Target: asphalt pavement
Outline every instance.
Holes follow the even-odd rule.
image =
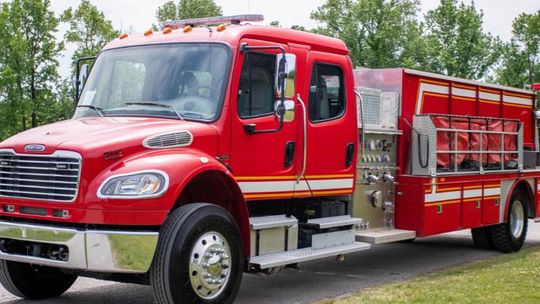
[[[469,230],[417,240],[411,243],[397,243],[375,246],[370,250],[348,255],[344,262],[338,262],[332,258],[301,264],[299,270],[286,270],[270,277],[257,275],[245,275],[236,303],[242,304],[293,303],[310,303],[314,301],[358,291],[364,288],[379,284],[388,283],[406,279],[469,261],[491,257],[501,253],[493,251],[476,249],[473,245]],[[38,302],[42,304],[134,304],[153,303],[151,287],[102,281],[82,278],[64,295],[56,299]],[[526,246],[540,246],[540,224],[530,223]],[[0,287],[0,303],[19,304],[35,303],[14,298]]]

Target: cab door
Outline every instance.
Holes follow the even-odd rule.
[[[308,89],[303,91],[302,98],[307,101],[307,155],[304,182],[315,196],[326,196],[350,194],[353,192],[357,150],[357,130],[356,103],[353,89],[354,85],[354,80],[351,73],[352,69],[352,64],[347,56],[312,51],[309,56],[308,65],[311,71],[308,78],[309,84]]]
[[[275,48],[239,51],[234,73],[231,94],[231,144],[230,167],[240,186],[246,200],[262,200],[286,198],[293,197],[295,178],[295,166],[298,146],[297,141],[297,121],[284,122],[282,129],[278,130],[280,123],[279,118],[276,114],[276,102],[280,99],[275,95],[276,63],[276,57],[281,51]],[[256,40],[245,39],[241,41],[249,46],[268,47],[282,46],[288,52],[288,46]]]

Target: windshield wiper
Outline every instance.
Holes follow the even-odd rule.
[[[90,105],[77,105],[77,108],[88,108],[93,110],[98,113],[100,117],[105,117],[105,113],[104,113],[102,108],[96,106]]]
[[[173,107],[175,106],[165,104],[150,102],[128,102],[130,103],[125,103],[125,105],[132,105],[151,106],[163,108],[166,108],[170,110],[175,113],[177,117],[181,120],[184,120],[184,117]]]

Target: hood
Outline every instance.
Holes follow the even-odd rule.
[[[217,130],[211,125],[186,121],[152,118],[142,118],[94,117],[90,118],[82,118],[59,122],[29,130],[16,135],[0,143],[0,148],[12,148],[18,153],[28,154],[24,147],[29,144],[45,145],[45,151],[32,153],[37,154],[51,154],[58,150],[65,150],[78,152],[86,158],[98,157],[109,151],[122,150],[124,156],[143,149],[142,142],[146,137],[170,132],[189,131],[193,134],[194,139],[193,146],[203,147],[206,153],[213,154],[217,153]]]

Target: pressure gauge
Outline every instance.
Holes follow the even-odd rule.
[[[369,146],[369,150],[371,151],[375,151],[377,143],[376,145],[376,142],[374,140],[370,140],[368,144]]]
[[[378,150],[381,151],[383,150],[384,146],[384,141],[382,140],[377,140],[376,145]]]

